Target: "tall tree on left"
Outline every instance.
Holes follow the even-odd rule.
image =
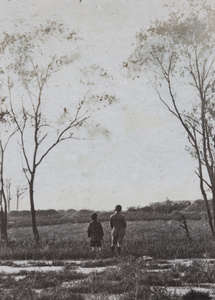
[[[0,112],[0,215],[1,225],[0,223],[1,229],[1,243],[3,244],[7,243],[8,236],[7,233],[7,222],[8,206],[6,192],[6,185],[5,166],[6,151],[8,144],[10,140],[17,130],[13,123],[11,114],[10,113],[6,104],[6,98],[2,97],[4,98],[0,99],[1,103]]]
[[[7,79],[8,93],[10,101],[10,109],[20,137],[19,145],[20,144],[23,160],[23,171],[28,183],[33,235],[37,243],[39,240],[39,234],[36,221],[36,216],[34,191],[36,176],[38,172],[38,168],[50,152],[60,143],[66,140],[74,139],[79,140],[85,138],[88,132],[89,126],[98,126],[98,124],[93,125],[93,117],[96,112],[100,114],[101,108],[106,107],[114,101],[116,97],[105,94],[86,94],[79,97],[73,95],[74,87],[70,88],[75,83],[68,81],[69,75],[64,74],[71,74],[71,65],[79,58],[78,45],[81,40],[77,36],[75,32],[64,28],[62,24],[58,24],[54,22],[47,22],[46,24],[32,29],[30,32],[9,35],[5,33],[1,46],[1,52],[5,57],[10,58],[5,69],[8,73]]]

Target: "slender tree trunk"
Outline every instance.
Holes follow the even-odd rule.
[[[29,183],[30,202],[31,211],[32,223],[32,227],[34,238],[37,244],[39,241],[39,234],[36,223],[36,214],[34,204],[34,177],[33,175]]]
[[[7,208],[8,214],[10,212],[10,208],[11,194],[11,184],[10,180],[7,181],[6,179],[6,192],[7,198],[6,196],[7,200]]]
[[[4,180],[3,176],[4,172],[3,168],[4,164],[4,150],[2,146],[2,143],[0,143],[1,153],[1,168],[0,172],[1,190],[1,238],[2,242],[7,243],[7,203],[6,196],[4,190]]]
[[[212,195],[213,193],[212,203],[213,217],[213,224],[215,227],[215,191],[213,187],[213,191]]]
[[[4,227],[5,223],[4,220],[4,211],[2,205],[1,206],[1,240],[3,243],[4,237],[4,231],[5,233]]]
[[[5,212],[2,208],[2,225],[1,238],[3,242],[7,243],[7,212]]]
[[[7,203],[6,198],[3,190],[2,192],[2,196],[3,200],[1,206],[1,240],[5,243],[7,243]]]
[[[212,216],[210,207],[208,201],[206,193],[203,186],[203,181],[200,177],[200,187],[205,203],[207,213],[208,217],[209,224],[213,237],[214,235],[214,225]],[[214,199],[213,202],[214,203]],[[214,205],[213,206],[215,207]]]
[[[4,229],[4,234],[5,242],[7,243],[8,234],[7,233],[7,212],[8,214],[7,206],[7,202],[5,197],[5,203],[4,216],[4,220],[5,224]]]

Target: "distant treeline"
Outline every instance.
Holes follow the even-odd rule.
[[[149,221],[152,220],[166,220],[179,219],[182,213],[189,219],[193,219],[198,220],[202,218],[205,212],[203,200],[189,201],[172,201],[168,200],[164,202],[153,203],[148,206],[142,207],[130,207],[125,211],[123,213],[128,221],[143,220]],[[40,226],[50,225],[54,225],[66,223],[85,223],[90,221],[91,215],[94,211],[93,210],[83,209],[78,211],[74,209],[64,210],[58,210],[51,209],[47,210],[37,210],[36,215],[37,221]],[[12,227],[31,226],[31,215],[30,211],[11,211],[8,215],[9,228]],[[103,222],[108,221],[113,211],[97,211],[99,215],[99,220]]]

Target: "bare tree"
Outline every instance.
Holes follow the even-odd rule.
[[[16,188],[16,208],[17,212],[19,209],[19,205],[20,201],[24,195],[27,189],[27,187],[21,187],[19,184]]]
[[[0,133],[0,205],[1,213],[0,211],[1,221],[1,238],[2,242],[7,242],[7,221],[8,209],[7,186],[8,180],[6,179],[5,181],[5,155],[8,144],[13,135],[15,134],[16,130],[12,125],[10,113],[5,106],[4,103],[5,98],[2,101],[1,99],[0,121],[1,130]]]
[[[142,76],[143,72],[149,78],[160,100],[169,111],[180,123],[187,134],[188,144],[187,149],[197,161],[198,167],[195,172],[199,179],[200,187],[205,203],[210,228],[213,236],[215,232],[215,62],[215,56],[214,52],[215,40],[215,32],[214,21],[215,11],[204,4],[194,5],[190,1],[190,7],[185,11],[170,14],[168,19],[157,22],[147,30],[142,30],[137,36],[137,46],[134,52],[125,64],[131,76]],[[211,208],[207,192],[208,188],[212,196],[212,206]]]
[[[33,234],[36,242],[39,242],[39,233],[37,228],[35,207],[34,186],[38,168],[50,152],[60,143],[65,141],[74,139],[78,140],[84,138],[80,134],[81,130],[93,125],[89,121],[93,119],[93,114],[97,111],[115,101],[115,97],[106,94],[86,96],[75,104],[71,100],[68,108],[64,106],[60,112],[58,103],[54,108],[53,95],[49,87],[51,80],[55,74],[70,66],[74,60],[67,54],[60,56],[56,54],[44,56],[46,49],[41,46],[50,39],[60,39],[62,43],[66,41],[75,43],[75,33],[71,34],[65,33],[61,25],[56,25],[56,23],[49,23],[48,25],[37,28],[29,34],[17,35],[5,35],[2,45],[4,53],[7,51],[14,55],[14,49],[18,50],[13,58],[13,62],[9,69],[15,73],[8,76],[7,84],[9,93],[10,107],[13,118],[20,136],[20,143],[23,159],[23,171],[28,182]],[[17,110],[17,101],[15,102],[19,96],[17,89],[22,90],[19,100],[20,107]],[[56,110],[60,113],[54,118],[52,114],[56,114]],[[13,79],[16,75],[19,81]],[[48,110],[46,104],[49,103]],[[64,86],[61,86],[62,91]]]
[[[10,208],[11,196],[11,181],[10,179],[6,179],[5,190],[6,188],[6,196],[8,208],[8,212],[10,212]]]

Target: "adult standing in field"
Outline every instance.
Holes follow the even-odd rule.
[[[115,209],[115,213],[110,217],[110,226],[112,230],[111,233],[111,249],[113,256],[114,254],[115,248],[117,245],[118,252],[120,256],[121,254],[121,249],[123,245],[123,240],[126,233],[126,228],[127,224],[126,221],[125,216],[121,214],[122,207],[121,205],[117,205]]]

